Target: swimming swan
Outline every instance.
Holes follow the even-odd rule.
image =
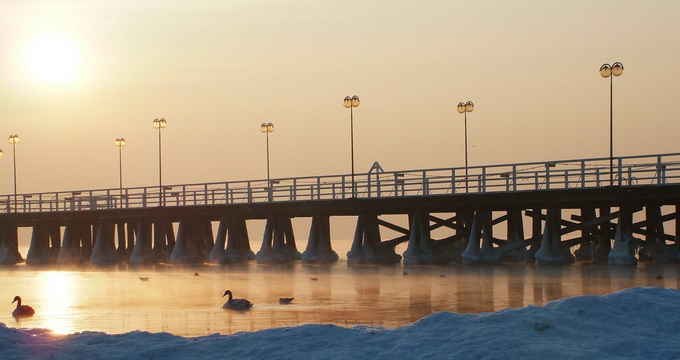
[[[15,297],[12,303],[17,302],[17,304],[16,309],[12,312],[12,316],[16,318],[23,317],[28,317],[33,316],[35,312],[33,308],[27,305],[22,305],[22,300],[20,296],[15,296]]]
[[[223,306],[224,309],[230,309],[243,310],[251,308],[253,305],[253,303],[246,299],[234,299],[230,290],[226,290],[222,297],[229,295],[228,300]]]

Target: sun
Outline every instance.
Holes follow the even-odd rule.
[[[32,77],[37,80],[48,83],[65,83],[70,82],[77,78],[81,66],[82,60],[80,51],[76,43],[68,36],[64,34],[55,32],[51,32],[38,35],[29,41],[24,53],[25,57],[25,63]]]

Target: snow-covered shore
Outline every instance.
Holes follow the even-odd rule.
[[[680,359],[680,290],[655,287],[629,289],[602,296],[581,296],[562,299],[540,307],[533,306],[481,314],[436,313],[407,326],[391,329],[360,326],[352,328],[315,324],[226,335],[217,334],[192,338],[186,338],[164,333],[152,333],[137,331],[119,335],[91,332],[59,336],[42,329],[13,329],[0,324],[0,358],[7,359],[369,359],[600,359]]]

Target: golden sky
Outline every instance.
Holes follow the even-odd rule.
[[[614,79],[614,155],[629,155],[678,152],[680,76],[680,1],[652,1],[483,1],[327,0],[175,1],[162,0],[0,1],[0,136],[21,135],[17,149],[18,193],[118,187],[118,152],[113,143],[116,137],[125,137],[128,145],[123,148],[124,186],[157,185],[158,145],[152,119],[165,116],[169,126],[163,130],[163,180],[169,184],[266,178],[265,139],[258,126],[263,122],[273,122],[277,130],[270,135],[272,177],[350,173],[350,112],[341,105],[344,96],[357,94],[362,105],[354,111],[356,172],[366,171],[377,160],[385,170],[464,166],[463,117],[455,111],[457,102],[474,100],[476,110],[468,115],[469,165],[506,163],[609,156],[609,80],[599,77],[599,65],[619,61],[626,67],[622,76]],[[12,147],[3,139],[4,157],[0,159],[0,193],[12,193]]]

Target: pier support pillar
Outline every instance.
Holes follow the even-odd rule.
[[[585,241],[581,243],[579,247],[575,252],[575,256],[577,260],[586,261],[591,261],[594,259],[597,242],[592,230],[588,228],[584,228],[581,232],[581,236]],[[582,223],[596,218],[595,212],[595,208],[590,207],[588,208],[582,208],[580,212],[581,212],[581,221]]]
[[[116,252],[114,240],[115,230],[115,223],[108,221],[101,221],[98,226],[93,250],[90,258],[90,262],[95,265],[108,265],[116,262]]]
[[[50,240],[50,263],[56,262],[58,255],[60,251],[62,241],[61,234],[61,226],[58,224],[53,224],[48,227],[48,229]]]
[[[665,231],[661,208],[658,204],[646,205],[646,229],[648,232],[646,236],[644,247],[638,251],[638,258],[642,260],[641,254],[645,254],[656,263],[661,263],[665,264],[672,263],[676,263],[680,260],[678,257],[680,253],[680,244],[676,241],[672,244],[666,244],[665,235]]]
[[[503,251],[499,248],[493,246],[492,219],[492,214],[490,210],[484,209],[477,209],[475,213],[469,235],[468,244],[466,248],[461,255],[464,264],[475,263],[483,263],[488,264],[499,263],[503,255]]]
[[[149,219],[140,218],[135,229],[136,231],[135,238],[136,240],[129,260],[130,264],[152,264],[154,261],[152,250],[152,225]]]
[[[211,222],[198,218],[185,218],[180,220],[176,242],[171,254],[170,259],[171,263],[192,264],[199,264],[208,260],[208,244],[212,243],[212,239],[208,240],[207,237],[211,235],[207,230],[207,226]]]
[[[387,245],[383,245],[380,234],[378,218],[377,214],[360,214],[358,218],[352,245],[350,251],[347,252],[348,264],[391,264],[401,262],[401,256],[395,253],[395,246]]]
[[[556,207],[551,207],[547,209],[546,221],[540,247],[535,255],[536,264],[566,264],[574,262],[575,259],[568,248],[563,248],[561,245],[561,209]]]
[[[596,245],[593,257],[593,263],[608,263],[608,256],[611,250],[611,242],[612,236],[611,225],[611,221],[606,221],[599,226],[599,230],[596,235]],[[599,209],[599,216],[602,217],[611,214],[611,210],[610,207],[603,207]]]
[[[522,213],[521,209],[512,209],[507,211],[507,235],[509,244],[513,244],[525,241],[524,227]],[[509,251],[503,255],[503,258],[510,261],[521,262],[533,261],[533,257],[529,253],[526,246],[522,245],[520,248]]]
[[[248,233],[245,219],[241,218],[230,218],[228,219],[223,217],[220,221],[217,234],[214,245],[209,257],[210,263],[240,263],[255,259],[255,255],[250,246]],[[225,241],[226,243],[226,251],[225,248]]]
[[[18,229],[16,225],[10,224],[2,224],[0,227],[0,264],[14,264],[22,262],[24,260],[18,250]]]
[[[256,256],[257,263],[285,263],[300,259],[301,255],[296,246],[293,232],[291,219],[279,216],[273,216],[268,218],[266,223],[261,247]]]
[[[416,211],[411,217],[408,245],[406,250],[403,254],[404,264],[433,264],[437,262],[432,250],[432,241],[430,234],[429,218],[421,211]]]
[[[330,218],[326,215],[313,215],[307,246],[304,252],[302,253],[301,258],[304,263],[329,263],[336,262],[339,258],[336,252],[332,249],[330,233]]]
[[[174,231],[172,226],[172,222],[166,219],[156,219],[153,224],[153,245],[152,252],[154,257],[154,261],[158,263],[163,262],[168,262],[175,243],[174,238]],[[210,226],[209,221],[207,226]]]
[[[121,222],[116,224],[116,232],[117,236],[116,237],[117,241],[116,256],[117,261],[127,261],[130,255],[128,249],[126,235],[125,223]]]
[[[81,238],[84,231],[84,226],[76,222],[70,222],[66,224],[63,237],[63,242],[57,258],[57,263],[62,264],[77,264],[81,262],[83,258],[82,257]]]
[[[619,209],[619,216],[614,239],[614,244],[608,256],[608,264],[613,265],[633,265],[637,264],[637,260],[635,256],[635,246],[632,241],[633,239],[631,230],[632,224],[632,212],[630,208],[621,206]]]
[[[45,225],[38,223],[33,226],[30,247],[26,259],[26,265],[37,265],[48,264],[53,261],[52,252],[50,246],[50,229]]]

